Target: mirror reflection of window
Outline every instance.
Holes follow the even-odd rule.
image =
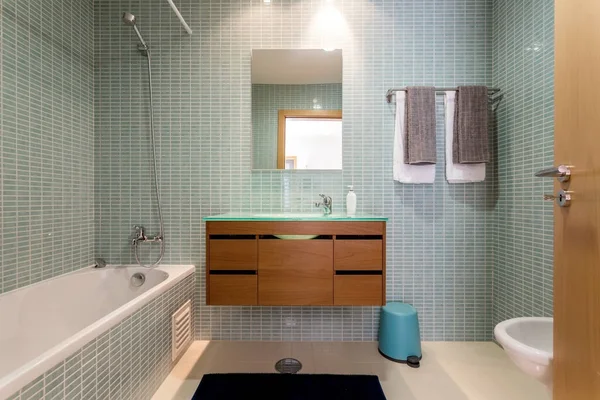
[[[342,120],[335,118],[299,118],[287,117],[285,123],[285,149],[286,169],[342,169]]]
[[[278,110],[277,163],[277,169],[291,169],[304,170],[308,169],[319,170],[341,169],[342,163],[342,110],[291,109],[293,110]],[[291,157],[295,157],[294,169],[291,163],[286,160]]]

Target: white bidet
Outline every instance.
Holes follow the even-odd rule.
[[[507,353],[509,357],[522,371],[540,381],[550,389],[552,388],[553,333],[553,318],[547,317],[522,317],[504,321],[495,326],[494,333],[496,339]]]

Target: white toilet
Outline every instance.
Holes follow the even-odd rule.
[[[522,317],[504,321],[495,326],[494,332],[495,338],[502,346],[512,361],[524,372],[540,381],[551,390],[552,386],[553,335],[553,318],[547,317]]]

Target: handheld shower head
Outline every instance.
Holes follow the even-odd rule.
[[[125,25],[132,26],[141,43],[141,49],[138,45],[140,51],[145,55],[149,48],[142,36],[136,24],[136,18],[133,14],[126,12],[124,13],[123,14],[122,19]]]
[[[136,23],[136,18],[133,14],[126,12],[124,13],[123,14],[122,19],[125,25],[134,26]]]

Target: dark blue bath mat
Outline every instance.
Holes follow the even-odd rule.
[[[192,399],[193,400],[235,400],[240,399],[285,400],[386,400],[377,376],[365,375],[321,375],[299,374],[235,374],[210,374],[204,375]]]

